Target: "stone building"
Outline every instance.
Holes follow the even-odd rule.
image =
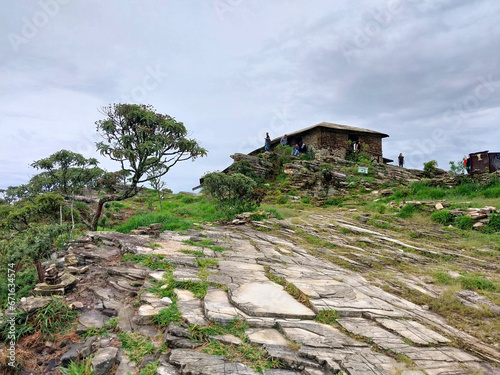
[[[381,163],[387,163],[393,160],[383,158],[382,147],[382,138],[390,137],[386,134],[375,131],[356,127],[325,122],[323,122],[291,133],[287,133],[288,139],[288,145],[294,146],[297,143],[305,143],[308,148],[313,148],[315,152],[320,152],[325,157],[332,156],[338,158],[345,159],[347,154],[353,151],[356,143],[361,151],[368,153],[374,161]],[[271,140],[271,149],[280,144],[280,140],[283,134],[278,137]],[[264,147],[261,147],[249,153],[249,155],[256,155],[264,151]]]

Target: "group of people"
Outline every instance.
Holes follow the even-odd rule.
[[[291,155],[296,156],[300,153],[307,153],[307,146],[301,141],[300,141],[294,145],[292,150]],[[265,144],[265,151],[270,151],[270,144],[271,140],[269,135],[266,131]],[[405,162],[404,157],[401,152],[398,157],[398,163],[399,167],[404,167]],[[280,141],[280,145],[284,146],[288,145],[288,139],[287,134],[284,134]],[[360,147],[359,142],[355,142],[353,145],[355,151],[359,151]],[[467,169],[471,168],[470,167],[470,159],[467,159],[468,164]],[[464,156],[464,166],[466,161]]]
[[[294,145],[292,150],[291,155],[296,156],[300,153],[305,153],[307,152],[307,148],[306,144],[301,141],[300,141]],[[265,151],[270,151],[270,144],[271,140],[269,134],[270,133],[266,133],[265,142]],[[288,145],[288,139],[287,134],[284,134],[280,141],[280,145],[284,146]]]

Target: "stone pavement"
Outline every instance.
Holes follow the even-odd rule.
[[[146,236],[129,236],[108,232],[93,232],[75,244],[75,252],[87,260],[92,256],[85,252],[85,244],[99,243],[137,254],[163,254],[177,267],[172,277],[177,281],[200,281],[194,255],[182,253],[182,249],[203,251],[206,257],[219,260],[217,265],[209,268],[210,274],[206,280],[226,287],[222,289],[210,287],[204,299],[196,299],[191,291],[176,289],[178,307],[186,323],[204,326],[214,322],[225,325],[237,318],[246,321],[250,327],[246,333],[250,341],[263,346],[271,357],[279,358],[284,368],[263,372],[268,375],[319,374],[380,375],[384,374],[405,375],[435,375],[496,374],[499,368],[491,366],[491,362],[500,361],[500,353],[495,349],[448,325],[439,317],[422,307],[384,291],[358,274],[317,257],[285,235],[272,234],[246,226],[206,227],[181,233],[164,231],[155,242],[160,245],[154,249],[144,245],[152,240]],[[117,311],[120,329],[125,332],[138,331],[152,337],[163,332],[150,325],[151,317],[172,302],[147,293],[141,295],[141,305],[136,309],[124,304],[124,296],[141,292],[152,280],[161,278],[162,273],[139,266],[126,266],[117,262],[114,266],[105,267],[110,278],[86,286],[87,292],[93,293],[96,309],[80,317],[80,323],[85,326],[94,322],[101,325],[109,318],[100,316],[106,310]],[[169,355],[162,356],[159,374],[255,374],[252,369],[242,364],[232,363],[225,358],[201,353],[195,350],[197,345],[170,327],[166,334],[172,350]],[[335,310],[339,316],[334,326],[315,321],[316,316],[323,310]],[[270,280],[277,278],[296,287],[306,302],[301,303],[289,294],[283,286]],[[221,251],[184,244],[183,240],[193,241],[212,240],[214,244],[229,249]],[[449,345],[456,334],[466,339],[470,352]],[[237,338],[217,337],[223,342]],[[87,246],[94,254],[99,252],[91,246]],[[279,233],[288,233],[285,226]]]

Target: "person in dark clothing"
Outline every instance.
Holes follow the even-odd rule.
[[[471,159],[469,154],[465,162],[466,170],[469,175],[471,171]]]
[[[270,138],[269,133],[266,133],[265,142],[265,151],[270,151],[270,143],[271,139]]]
[[[404,157],[401,152],[398,157],[399,168],[400,167],[404,167]]]

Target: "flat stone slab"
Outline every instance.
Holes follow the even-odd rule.
[[[233,335],[229,334],[226,334],[222,335],[210,336],[211,339],[215,340],[227,345],[234,345],[238,346],[243,344],[243,341],[239,338]]]
[[[247,366],[240,363],[232,363],[223,357],[219,356],[214,356],[185,349],[173,349],[169,359],[170,363],[182,367],[182,374],[199,375],[229,375],[233,374],[244,375],[257,375],[257,373]]]
[[[118,317],[118,327],[121,332],[131,332],[136,330],[137,326],[132,320],[135,314],[134,309],[130,306],[126,306],[119,310]]]
[[[97,311],[92,310],[84,313],[79,317],[79,323],[86,327],[86,328],[90,328],[93,327],[99,329],[103,327],[104,325],[104,320],[105,316],[99,312]]]
[[[239,317],[240,317],[236,308],[232,306],[229,300],[228,296],[226,292],[220,289],[210,288],[205,296],[203,305],[206,318],[215,322],[221,325],[226,326],[230,322]]]
[[[205,326],[209,324],[204,315],[202,305],[202,301],[194,297],[193,293],[187,290],[177,289],[173,289],[178,298],[177,302],[179,311],[181,312],[183,318],[190,324]]]
[[[287,318],[310,319],[314,319],[316,315],[313,311],[297,301],[284,290],[282,286],[269,281],[267,282],[254,282],[243,285],[231,292],[230,299],[233,304],[246,313],[253,316],[276,317]]]
[[[384,349],[388,349],[393,350],[399,353],[406,347],[411,347],[397,336],[389,331],[382,328],[372,321],[361,318],[341,318],[336,321],[348,331],[354,334],[370,338],[378,345]]]
[[[146,325],[152,323],[152,320],[154,316],[158,315],[163,307],[154,307],[148,304],[145,304],[140,306],[134,318],[134,322],[140,325]]]
[[[322,347],[340,348],[345,347],[366,347],[367,344],[353,339],[346,335],[336,328],[329,325],[320,323],[313,321],[298,321],[278,320],[276,323],[279,329],[285,333],[288,337],[294,341],[311,346]]]
[[[379,318],[377,321],[378,322],[388,329],[393,331],[417,344],[427,345],[432,344],[441,344],[450,342],[450,340],[435,332],[423,325],[417,322],[409,320],[396,320]]]
[[[92,366],[95,375],[106,375],[110,373],[111,368],[115,363],[118,352],[118,348],[114,347],[109,347],[107,348],[99,349],[92,360]]]
[[[348,374],[377,375],[395,375],[400,373],[405,366],[397,362],[393,359],[383,354],[370,351],[370,349],[366,349],[347,356],[342,360],[341,365],[345,370],[346,368]]]
[[[291,343],[280,333],[274,329],[265,328],[261,329],[257,328],[251,328],[246,330],[246,334],[248,335],[250,342],[260,344],[265,344],[281,346],[286,346]]]
[[[173,273],[173,277],[176,282],[189,281],[198,282],[202,282],[202,280],[197,276],[199,269],[190,268],[184,267],[183,268],[179,267]]]
[[[157,271],[153,272],[150,272],[149,275],[152,278],[157,281],[160,281],[164,279],[165,271]]]
[[[29,297],[24,297],[22,298],[17,306],[17,309],[24,312],[28,312],[30,313],[35,311],[46,306],[50,303],[52,302],[52,298],[50,296],[46,296],[36,297],[31,296]]]

